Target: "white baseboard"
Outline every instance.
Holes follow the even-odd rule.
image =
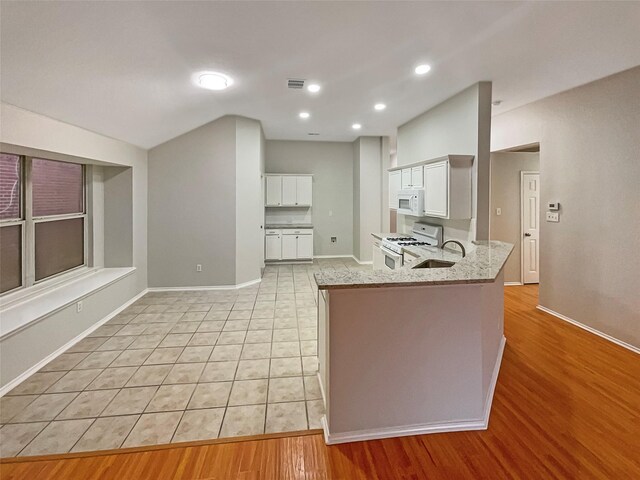
[[[484,413],[484,419],[485,429],[488,428],[490,414],[492,406],[492,403],[502,361],[505,347],[506,345],[506,338],[503,334],[500,345],[496,361],[487,393],[487,396],[485,400]]]
[[[373,263],[373,261],[362,261],[357,258],[353,255],[352,256],[352,257],[358,264],[363,265],[372,265]]]
[[[322,259],[341,258],[353,258],[353,255],[349,254],[344,254],[346,255],[314,255],[314,259]]]
[[[328,423],[325,415],[320,419],[324,433],[325,442],[329,445],[352,442],[416,435],[477,430],[486,430],[488,426],[494,392],[496,386],[506,341],[503,335],[500,345],[486,399],[482,418],[477,420],[410,425],[406,426],[364,430],[334,434],[329,433]]]
[[[507,286],[521,286],[524,285],[520,282],[504,282],[504,285]]]
[[[537,305],[536,308],[544,312],[552,315],[562,320],[572,324],[580,328],[607,340],[631,351],[637,354],[640,354],[640,348],[618,339],[582,323],[541,305]]]
[[[227,290],[234,290],[244,288],[261,282],[261,278],[235,285],[209,286],[196,286],[174,287],[152,287],[148,288],[148,292],[159,292],[182,291],[204,291]]]
[[[74,338],[50,354],[39,362],[5,385],[0,388],[0,398],[16,386],[24,381],[43,367],[101,326],[113,318],[146,294],[149,290],[145,289],[125,303]]]

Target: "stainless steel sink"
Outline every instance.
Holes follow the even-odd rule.
[[[412,269],[429,268],[448,268],[456,264],[452,262],[434,259],[428,259],[412,267]]]

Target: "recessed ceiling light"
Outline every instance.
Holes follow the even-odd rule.
[[[305,119],[309,118],[310,116],[311,115],[307,112],[300,112],[299,115],[300,118]]]
[[[378,111],[381,111],[385,109],[386,107],[386,105],[382,103],[378,103],[374,105],[374,109]]]
[[[230,77],[221,73],[215,72],[204,72],[199,74],[197,80],[197,84],[201,87],[206,89],[215,90],[223,90],[227,88],[233,84],[233,79]]]
[[[320,85],[316,84],[310,84],[307,86],[307,90],[312,93],[316,93],[320,91],[321,88]]]
[[[356,130],[360,130],[362,126],[362,125],[358,123],[354,123],[352,126],[352,128]]]
[[[431,66],[427,64],[421,64],[423,65],[418,65],[415,69],[415,73],[419,75],[423,75],[427,73],[431,70]]]

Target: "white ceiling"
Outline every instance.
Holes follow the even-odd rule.
[[[262,120],[267,138],[351,141],[358,135],[394,135],[397,126],[479,80],[493,80],[494,98],[504,101],[494,114],[640,64],[640,2],[295,2],[1,2],[1,98],[5,102],[147,148],[149,148],[226,114],[238,114]],[[211,92],[192,85],[192,73],[208,69],[224,71],[236,80],[227,91]],[[321,82],[323,90],[315,96],[285,87],[289,76]],[[413,75],[413,66],[424,61],[434,68],[424,78]],[[389,107],[383,112],[375,112],[372,104],[382,101]],[[311,112],[311,118],[303,122],[297,116],[302,109]],[[357,134],[349,127],[356,121],[364,126]],[[307,132],[320,132],[320,137],[308,137]]]

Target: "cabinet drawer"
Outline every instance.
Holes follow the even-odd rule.
[[[298,230],[290,229],[287,229],[283,230],[283,235],[312,235],[314,230],[310,229],[296,229]]]
[[[281,230],[271,229],[269,229],[265,231],[266,235],[276,235],[281,234]]]

